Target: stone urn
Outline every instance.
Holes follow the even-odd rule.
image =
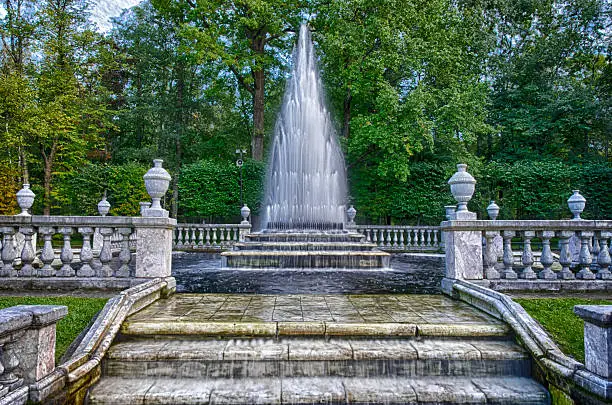
[[[111,205],[107,200],[106,191],[101,201],[97,204],[97,208],[100,215],[104,217],[105,216],[109,213],[111,206]]]
[[[457,212],[468,212],[467,204],[471,199],[475,191],[475,187],[476,181],[473,176],[468,173],[466,164],[457,164],[457,172],[449,179],[448,183],[450,186],[452,195],[458,203]]]
[[[248,218],[249,218],[251,211],[247,205],[245,204],[244,204],[240,211],[243,219],[242,224],[249,224]]]
[[[17,201],[19,206],[22,211],[18,216],[28,216],[31,214],[27,211],[32,207],[35,197],[35,195],[30,188],[30,184],[23,184],[23,188],[16,193]]]
[[[346,212],[347,212],[347,216],[349,220],[349,223],[350,225],[354,225],[355,224],[354,220],[357,212],[353,205],[350,205]]]
[[[579,190],[573,190],[573,195],[567,200],[568,206],[574,217],[572,220],[581,220],[580,214],[582,213],[584,209],[586,204],[586,200],[579,192]]]
[[[141,216],[145,216],[145,211],[151,207],[151,202],[140,202],[139,204],[140,208],[140,212]]]
[[[147,193],[152,197],[152,204],[149,210],[162,210],[161,203],[161,199],[166,193],[169,187],[171,176],[162,166],[163,160],[159,159],[153,159],[154,165],[143,177]]]
[[[496,201],[491,200],[489,206],[487,207],[487,211],[488,215],[491,220],[496,220],[498,216],[500,211],[500,207],[494,202]]]
[[[454,219],[454,215],[457,207],[454,205],[447,205],[443,208],[445,208],[445,215],[447,220],[449,220],[449,221]]]

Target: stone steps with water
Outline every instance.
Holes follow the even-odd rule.
[[[176,329],[149,329],[136,327],[123,328],[124,335],[111,348],[104,361],[102,381],[90,392],[88,402],[96,405],[127,404],[418,404],[488,403],[493,404],[550,404],[549,395],[544,388],[531,379],[531,360],[525,351],[512,340],[505,329],[493,328],[488,332],[479,325],[474,325],[474,337],[465,338],[469,330],[457,329],[458,333],[440,332],[425,336],[370,338],[364,335],[378,336],[389,331],[389,324],[347,325],[342,334],[334,337],[276,336],[253,338],[250,329],[226,327],[229,333],[211,338],[200,335],[189,325],[184,325],[185,334]],[[295,326],[291,333],[306,329]]]
[[[373,270],[389,267],[390,255],[378,249],[376,245],[366,242],[364,236],[360,234],[346,231],[326,232],[284,232],[277,231],[250,234],[245,236],[245,241],[235,245],[234,250],[222,253],[223,267],[251,269],[346,269]]]

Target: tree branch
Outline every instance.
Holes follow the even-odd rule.
[[[255,92],[253,87],[251,86],[245,81],[243,76],[238,71],[234,65],[232,65],[228,64],[229,69],[230,69],[237,79],[240,85],[244,87],[247,91],[253,95],[254,95]]]

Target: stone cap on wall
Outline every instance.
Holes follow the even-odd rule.
[[[574,307],[574,313],[580,317],[587,322],[596,324],[600,326],[608,328],[612,326],[612,305],[578,305]]]
[[[0,310],[0,337],[13,332],[33,326],[40,327],[54,323],[66,316],[68,312],[67,306],[47,305],[19,305]]]

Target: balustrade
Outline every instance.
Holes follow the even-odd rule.
[[[485,221],[465,220],[463,221],[449,221],[442,224],[442,231],[462,233],[481,232],[485,242],[482,254],[483,271],[480,278],[491,279],[518,279],[533,280],[537,279],[550,280],[608,280],[612,279],[610,240],[612,236],[612,221]],[[575,235],[580,242],[578,259],[573,261],[569,246],[570,240]],[[503,256],[500,264],[495,250],[494,241],[498,234],[502,237]],[[520,259],[517,263],[513,249],[513,243],[522,247]],[[535,239],[541,246],[541,252],[534,252],[532,247]],[[535,260],[539,255],[539,261]],[[453,238],[456,242],[458,237]]]
[[[35,216],[20,217],[0,216],[0,245],[2,264],[0,271],[0,277],[119,277],[129,277],[132,258],[136,245],[136,228],[131,217],[81,217]],[[92,236],[98,231],[103,239],[99,252],[92,249]],[[35,234],[39,235],[37,247],[32,241]],[[23,235],[21,244],[16,234]],[[59,243],[54,248],[54,242]]]
[[[440,228],[434,226],[430,227],[424,226],[392,226],[370,225],[356,225],[354,229],[365,236],[366,241],[376,244],[381,249],[387,251],[405,252],[434,251],[441,249],[441,245]]]
[[[235,244],[243,240],[246,233],[250,232],[251,228],[251,224],[189,224],[184,223],[176,225],[173,238],[173,250],[225,250],[229,249]]]

